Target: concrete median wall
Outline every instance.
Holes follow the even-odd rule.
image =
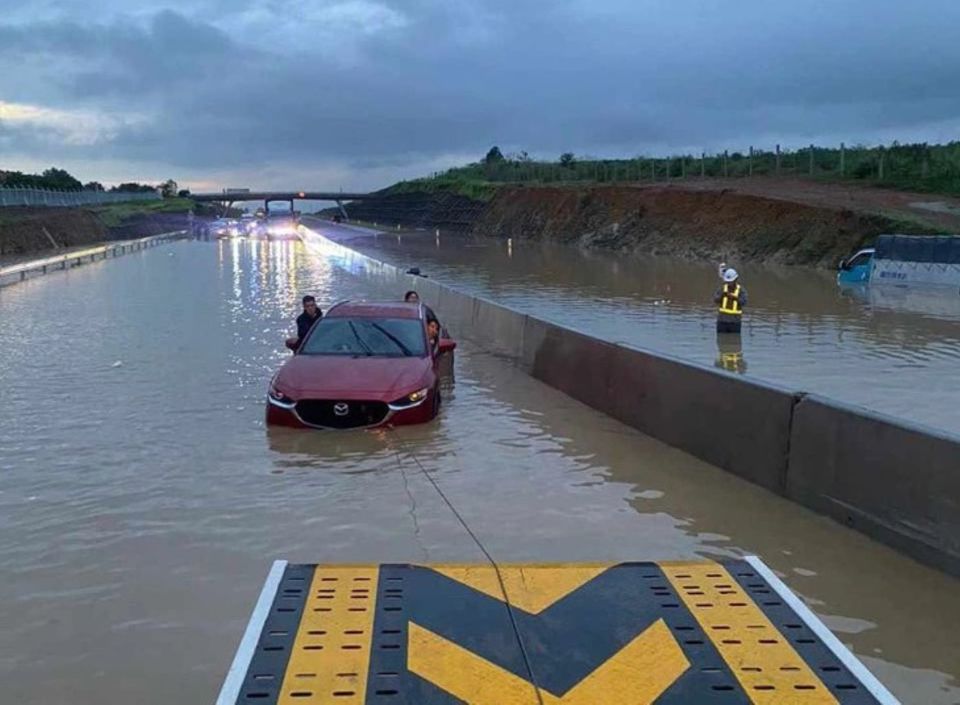
[[[955,575],[960,575],[960,439],[809,394],[794,407],[786,496],[830,516],[918,559],[937,566]]]
[[[353,271],[365,271],[400,288],[417,289],[424,301],[431,305],[454,337],[468,338],[487,350],[509,358],[534,377],[593,408],[647,434],[750,481],[836,519],[911,556],[955,575],[960,575],[960,439],[810,395],[761,383],[649,351],[604,341],[423,278],[410,275],[337,245]]]

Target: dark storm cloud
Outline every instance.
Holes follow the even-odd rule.
[[[189,170],[341,161],[361,169],[454,154],[479,154],[491,144],[553,156],[564,150],[609,155],[750,144],[757,138],[791,143],[822,137],[867,140],[900,129],[905,139],[922,137],[932,124],[957,122],[960,111],[960,44],[954,37],[960,22],[960,3],[934,0],[911,8],[892,0],[813,1],[788,3],[711,1],[505,2],[501,0],[274,2],[210,3],[93,23],[76,16],[0,26],[0,70],[22,65],[37,73],[37,81],[0,78],[5,101],[145,114],[147,119],[121,123],[96,145],[73,145],[72,152],[121,159],[164,162]],[[30,148],[55,150],[49,140],[39,140]]]

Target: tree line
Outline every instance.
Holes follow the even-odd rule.
[[[664,157],[640,156],[629,158],[605,159],[565,152],[555,160],[534,159],[524,151],[505,155],[498,146],[493,146],[480,161],[436,173],[423,182],[456,183],[557,183],[576,182],[619,183],[659,181],[699,178],[733,178],[757,176],[789,176],[830,180],[855,180],[879,186],[943,193],[960,194],[960,140],[945,144],[933,145],[925,143],[905,144],[895,143],[877,147],[858,145],[809,146],[793,149],[751,147],[747,150],[721,153],[680,154]]]
[[[84,183],[64,169],[52,167],[39,174],[29,174],[18,171],[0,171],[0,187],[15,188],[32,188],[62,191],[89,191],[123,193],[143,193],[159,191],[164,198],[181,197],[190,196],[189,190],[180,190],[176,181],[170,179],[160,184],[153,185],[136,182],[124,182],[106,189],[100,182],[94,181]]]

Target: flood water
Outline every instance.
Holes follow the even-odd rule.
[[[497,561],[623,560],[760,554],[906,704],[960,704],[960,583],[584,407],[468,344],[458,348],[454,379],[447,379],[444,409],[437,423],[391,431],[340,434],[265,429],[262,420],[266,382],[288,353],[282,348],[302,293],[313,292],[324,305],[339,298],[399,296],[345,273],[297,243],[180,242],[0,289],[0,677],[4,684],[0,701],[27,705],[213,702],[271,561],[483,561],[482,553],[423,474],[428,471]]]
[[[739,346],[716,340],[713,294],[718,285],[717,263],[619,255],[545,243],[518,242],[427,233],[382,234],[326,225],[319,229],[348,246],[402,267],[418,267],[427,275],[515,308],[598,336],[722,368],[800,391],[812,392],[960,434],[960,294],[955,290],[931,293],[890,286],[840,290],[832,272],[803,268],[736,265],[750,297]]]

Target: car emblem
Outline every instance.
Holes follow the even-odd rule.
[[[335,415],[341,417],[349,415],[349,405],[346,403],[336,403],[333,408]]]

